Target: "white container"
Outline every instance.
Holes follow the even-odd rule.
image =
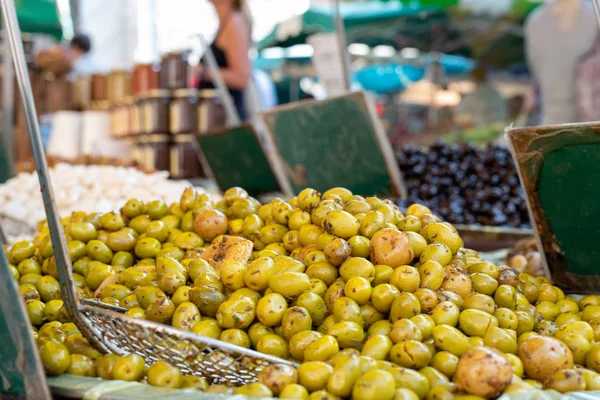
[[[59,157],[68,160],[76,159],[81,153],[81,125],[82,121],[80,113],[68,111],[59,111],[54,114],[52,129],[47,148],[48,155]]]
[[[82,138],[81,155],[92,155],[97,154],[97,148],[101,143],[111,139],[111,120],[109,112],[101,111],[86,111],[82,113]]]

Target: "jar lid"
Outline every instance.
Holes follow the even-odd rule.
[[[163,54],[162,58],[164,58],[176,56],[187,55],[192,52],[191,51],[190,49],[185,49],[187,50],[180,50],[168,52]]]
[[[160,133],[162,134],[154,134],[148,135],[146,136],[148,144],[149,143],[169,143],[170,141],[170,135],[168,134],[164,134]]]
[[[217,97],[217,91],[214,89],[203,89],[199,91],[199,96],[202,98],[213,98]]]
[[[112,70],[108,75],[126,74],[128,74],[129,71],[124,69],[118,69],[116,70]]]
[[[97,74],[92,74],[91,77],[92,79],[96,79],[101,78],[103,79],[107,77],[107,75],[106,74],[96,73]]]
[[[155,65],[155,63],[137,63],[139,64],[134,64],[133,68],[143,68],[154,67]]]
[[[176,143],[187,143],[196,140],[196,135],[194,134],[180,134],[176,135],[173,135],[173,141]]]
[[[141,96],[148,98],[150,98],[169,97],[171,93],[170,92],[169,90],[165,89],[151,89],[141,94]]]
[[[198,89],[194,88],[181,88],[183,89],[178,89],[173,92],[173,97],[181,98],[186,97],[197,97],[198,95]]]

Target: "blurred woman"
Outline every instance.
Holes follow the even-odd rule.
[[[252,72],[248,53],[251,43],[251,22],[243,0],[210,0],[214,6],[219,20],[219,29],[210,47],[214,55],[224,82],[228,88],[238,113],[242,121],[246,119],[244,93],[250,82]],[[204,58],[200,68],[199,89],[214,88],[209,70],[206,65],[206,61]]]

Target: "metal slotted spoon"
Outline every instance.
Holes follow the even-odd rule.
[[[54,200],[47,164],[41,139],[31,84],[26,65],[20,30],[13,0],[0,0],[9,38],[10,50],[13,55],[18,82],[27,122],[29,136],[39,180],[55,258],[63,301],[69,315],[78,328],[94,347],[105,353],[115,353],[121,355],[136,353],[144,357],[148,365],[160,359],[173,363],[185,373],[203,377],[211,383],[227,384],[236,386],[256,381],[259,372],[271,364],[295,364],[288,361],[220,341],[183,331],[161,324],[129,317],[122,314],[123,309],[90,300],[80,300],[76,293],[72,272],[72,267],[64,234]]]

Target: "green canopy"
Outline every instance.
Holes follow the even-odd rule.
[[[417,15],[424,12],[439,10],[439,6],[416,5],[406,4],[396,1],[385,3],[378,1],[355,3],[342,3],[340,7],[348,40],[353,41],[367,34],[369,30],[393,28],[396,22],[403,18]],[[330,32],[335,32],[335,9],[331,6],[313,6],[303,14],[277,25],[269,35],[257,44],[259,50],[274,46],[287,47],[306,42],[307,37],[315,33]]]
[[[522,20],[532,10],[544,1],[540,0],[513,0],[508,3],[495,0],[419,0],[380,0],[363,2],[348,2],[340,4],[340,10],[349,42],[360,41],[369,44],[368,37],[388,38],[388,43],[392,45],[394,33],[400,33],[405,36],[420,36],[424,31],[429,29],[432,23],[437,23],[445,19],[442,15],[449,11],[479,16],[483,15],[500,16]],[[316,33],[335,31],[335,12],[333,6],[313,6],[304,14],[278,24],[268,36],[259,42],[257,46],[259,50],[273,46],[288,47],[306,42],[307,37]]]
[[[16,9],[20,27],[23,32],[34,33],[43,33],[51,35],[60,40],[62,37],[62,30],[59,13],[55,0],[15,0]]]

